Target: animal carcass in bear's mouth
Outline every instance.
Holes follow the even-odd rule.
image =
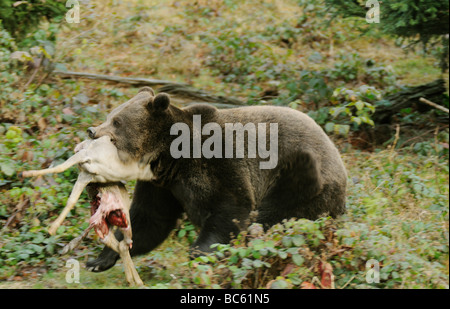
[[[92,225],[99,236],[102,240],[107,235],[111,226],[117,226],[121,228],[128,228],[128,222],[125,213],[123,211],[124,207],[120,191],[118,186],[113,184],[105,186],[106,185],[88,184],[88,193],[91,198],[91,217],[89,221],[91,227]]]

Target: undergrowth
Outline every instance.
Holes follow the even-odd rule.
[[[338,20],[329,25],[323,24],[327,13],[320,1],[197,1],[197,5],[187,5],[185,1],[150,1],[147,6],[138,1],[115,1],[116,7],[102,1],[92,1],[83,7],[82,24],[62,24],[44,23],[26,38],[30,45],[18,43],[0,25],[0,286],[16,283],[35,287],[123,287],[125,280],[120,265],[105,273],[95,274],[82,270],[81,283],[75,286],[65,282],[65,261],[72,257],[83,263],[98,254],[100,247],[97,236],[89,236],[72,255],[59,256],[60,249],[87,227],[89,204],[85,194],[54,236],[47,235],[47,228],[64,206],[77,176],[75,167],[61,174],[22,180],[17,173],[27,169],[38,169],[58,164],[72,155],[76,144],[86,138],[85,128],[101,123],[109,111],[134,95],[138,89],[91,81],[58,79],[42,68],[34,79],[30,80],[33,68],[11,56],[16,52],[35,57],[33,53],[43,48],[57,69],[127,76],[150,77],[185,82],[220,95],[235,95],[250,104],[283,105],[306,112],[331,135],[341,151],[348,171],[347,214],[337,219],[324,218],[314,221],[292,219],[276,225],[265,233],[255,224],[229,244],[217,245],[215,254],[188,260],[188,247],[196,237],[196,228],[188,221],[183,221],[161,247],[145,256],[135,258],[138,271],[148,287],[161,288],[448,288],[448,161],[449,127],[428,121],[436,111],[423,114],[408,108],[397,115],[402,130],[384,145],[378,145],[373,153],[352,148],[352,133],[362,125],[373,126],[371,116],[380,98],[399,89],[399,83],[419,78],[432,79],[439,77],[434,61],[416,52],[405,57],[392,41],[380,34],[362,39],[352,28],[351,23]],[[369,283],[366,278],[373,265],[368,261],[377,261],[379,268],[379,283]],[[419,129],[409,136],[405,128],[423,122]]]

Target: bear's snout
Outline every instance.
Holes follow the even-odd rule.
[[[96,132],[94,128],[93,127],[89,127],[87,130],[87,131],[89,138],[94,139],[95,139],[95,136]]]

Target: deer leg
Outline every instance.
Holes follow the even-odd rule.
[[[129,211],[131,202],[128,193],[125,188],[123,184],[118,185],[122,199],[123,205],[122,211],[125,214],[127,222],[127,227],[123,228],[119,228],[124,236],[123,240],[119,242],[116,238],[114,234],[113,229],[110,229],[107,236],[103,240],[106,246],[107,246],[118,253],[123,262],[126,279],[128,283],[132,286],[142,286],[144,285],[135,267],[130,254],[129,250],[132,245],[132,232],[130,216]]]
[[[124,207],[126,208],[122,210],[125,214],[128,225],[126,228],[120,228],[120,230],[124,236],[122,242],[125,242],[128,246],[129,250],[130,248],[131,250],[133,241],[132,240],[132,229],[130,216],[129,211],[129,204],[128,202],[128,207]]]
[[[67,215],[74,206],[86,185],[93,180],[93,175],[82,171],[81,173],[80,173],[65,207],[54,223],[50,226],[49,231],[49,235],[54,235],[57,229],[62,223]],[[86,150],[81,149],[63,163],[55,167],[41,170],[33,170],[21,172],[23,177],[31,177],[54,173],[59,173],[64,171],[76,164],[82,163],[86,158]]]
[[[89,232],[94,226],[92,225],[90,225],[81,235],[73,239],[62,249],[61,254],[64,255],[68,253],[73,250],[81,244],[82,240],[86,237]]]
[[[138,273],[137,272],[129,252],[129,246],[124,240],[119,243],[119,253],[123,262],[125,273],[126,278],[130,285],[137,286],[142,286],[144,285]]]
[[[54,235],[59,226],[60,226],[69,212],[74,207],[80,196],[85,187],[92,181],[93,177],[92,175],[84,172],[81,172],[79,175],[70,195],[65,207],[56,220],[52,224],[49,229],[49,234]]]
[[[81,150],[68,159],[66,161],[55,167],[45,169],[41,170],[35,170],[23,171],[22,174],[23,177],[31,177],[54,173],[59,173],[64,171],[76,164],[80,163],[84,160],[86,155],[85,151]]]
[[[130,255],[129,250],[129,244],[124,240],[118,242],[114,235],[114,233],[111,228],[108,234],[103,240],[106,246],[117,252],[120,256],[123,262],[126,279],[128,283],[132,286],[143,286],[144,284],[136,270],[133,262]]]

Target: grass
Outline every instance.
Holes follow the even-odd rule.
[[[273,227],[268,233],[255,237],[247,230],[229,246],[219,247],[217,255],[192,261],[188,260],[188,247],[195,233],[185,221],[156,251],[134,259],[142,279],[149,288],[224,288],[271,287],[300,288],[308,286],[322,287],[323,265],[329,264],[333,271],[335,288],[448,288],[448,205],[449,197],[448,156],[448,128],[431,124],[425,130],[437,133],[411,136],[402,128],[399,137],[371,152],[360,151],[351,146],[348,138],[332,137],[340,149],[349,175],[347,214],[335,220],[289,221]],[[407,55],[388,38],[372,36],[361,37],[348,22],[340,19],[327,28],[321,25],[322,6],[313,1],[307,19],[298,27],[299,18],[305,14],[297,1],[199,1],[194,5],[187,1],[92,1],[81,8],[81,23],[62,26],[56,42],[54,60],[69,70],[104,74],[158,78],[190,83],[196,87],[224,95],[232,95],[255,104],[263,91],[275,87],[286,99],[297,93],[298,85],[309,87],[309,82],[297,84],[301,72],[312,72],[312,78],[320,77],[330,87],[344,86],[352,90],[375,80],[364,71],[364,62],[370,59],[382,68],[393,72],[389,79],[373,82],[381,92],[396,87],[395,83],[415,85],[441,77],[435,61],[417,51]],[[98,255],[101,246],[96,236],[90,236],[72,255],[59,256],[59,250],[86,227],[89,205],[85,194],[55,237],[48,237],[46,228],[56,217],[65,203],[77,174],[75,168],[55,176],[23,180],[17,177],[17,171],[47,166],[52,158],[57,163],[69,158],[76,143],[86,138],[85,128],[101,123],[109,111],[134,95],[137,89],[93,81],[48,79],[36,89],[36,80],[26,89],[22,88],[29,78],[17,64],[1,71],[0,118],[0,222],[2,226],[15,214],[9,227],[0,231],[0,288],[127,288],[120,263],[105,273],[91,273],[84,269],[85,261]],[[66,283],[66,260],[73,258],[81,263],[80,283]],[[368,284],[365,279],[366,261],[374,259],[380,263],[380,284]],[[315,108],[300,95],[298,106],[306,111]],[[320,98],[319,107],[326,107],[329,102]],[[0,58],[0,68],[6,67],[9,62]],[[350,78],[353,69],[363,73]]]
[[[393,67],[395,71],[398,75],[403,76],[402,83],[406,85],[418,85],[432,81],[440,74],[440,70],[436,64],[436,60],[429,58],[417,57],[415,54],[396,61]],[[448,82],[448,75],[446,81]]]
[[[115,1],[113,6],[106,2],[95,2],[84,8],[81,23],[62,28],[57,45],[58,55],[69,70],[139,76],[155,76],[159,78],[192,83],[197,87],[211,89],[221,88],[219,79],[215,79],[215,84],[211,84],[211,70],[204,66],[208,59],[208,53],[214,45],[204,43],[209,38],[216,38],[228,32],[232,35],[242,36],[247,34],[264,43],[266,49],[280,60],[303,69],[327,68],[333,65],[336,54],[357,52],[365,58],[370,58],[394,67],[405,82],[415,84],[425,77],[431,79],[440,75],[437,66],[431,58],[414,53],[405,56],[401,48],[394,45],[390,39],[377,39],[362,36],[345,21],[337,21],[327,30],[316,23],[313,16],[307,32],[294,34],[299,17],[303,15],[302,10],[297,1],[259,1],[255,0],[243,2],[227,1],[198,2],[196,6],[189,5],[184,1],[148,1],[144,2],[136,1]],[[324,52],[324,61],[319,64],[307,60],[315,51]],[[270,27],[278,29],[280,37],[291,43],[282,45],[276,36],[270,36]],[[330,52],[330,42],[333,41],[333,53]],[[252,10],[256,6],[259,10]]]

